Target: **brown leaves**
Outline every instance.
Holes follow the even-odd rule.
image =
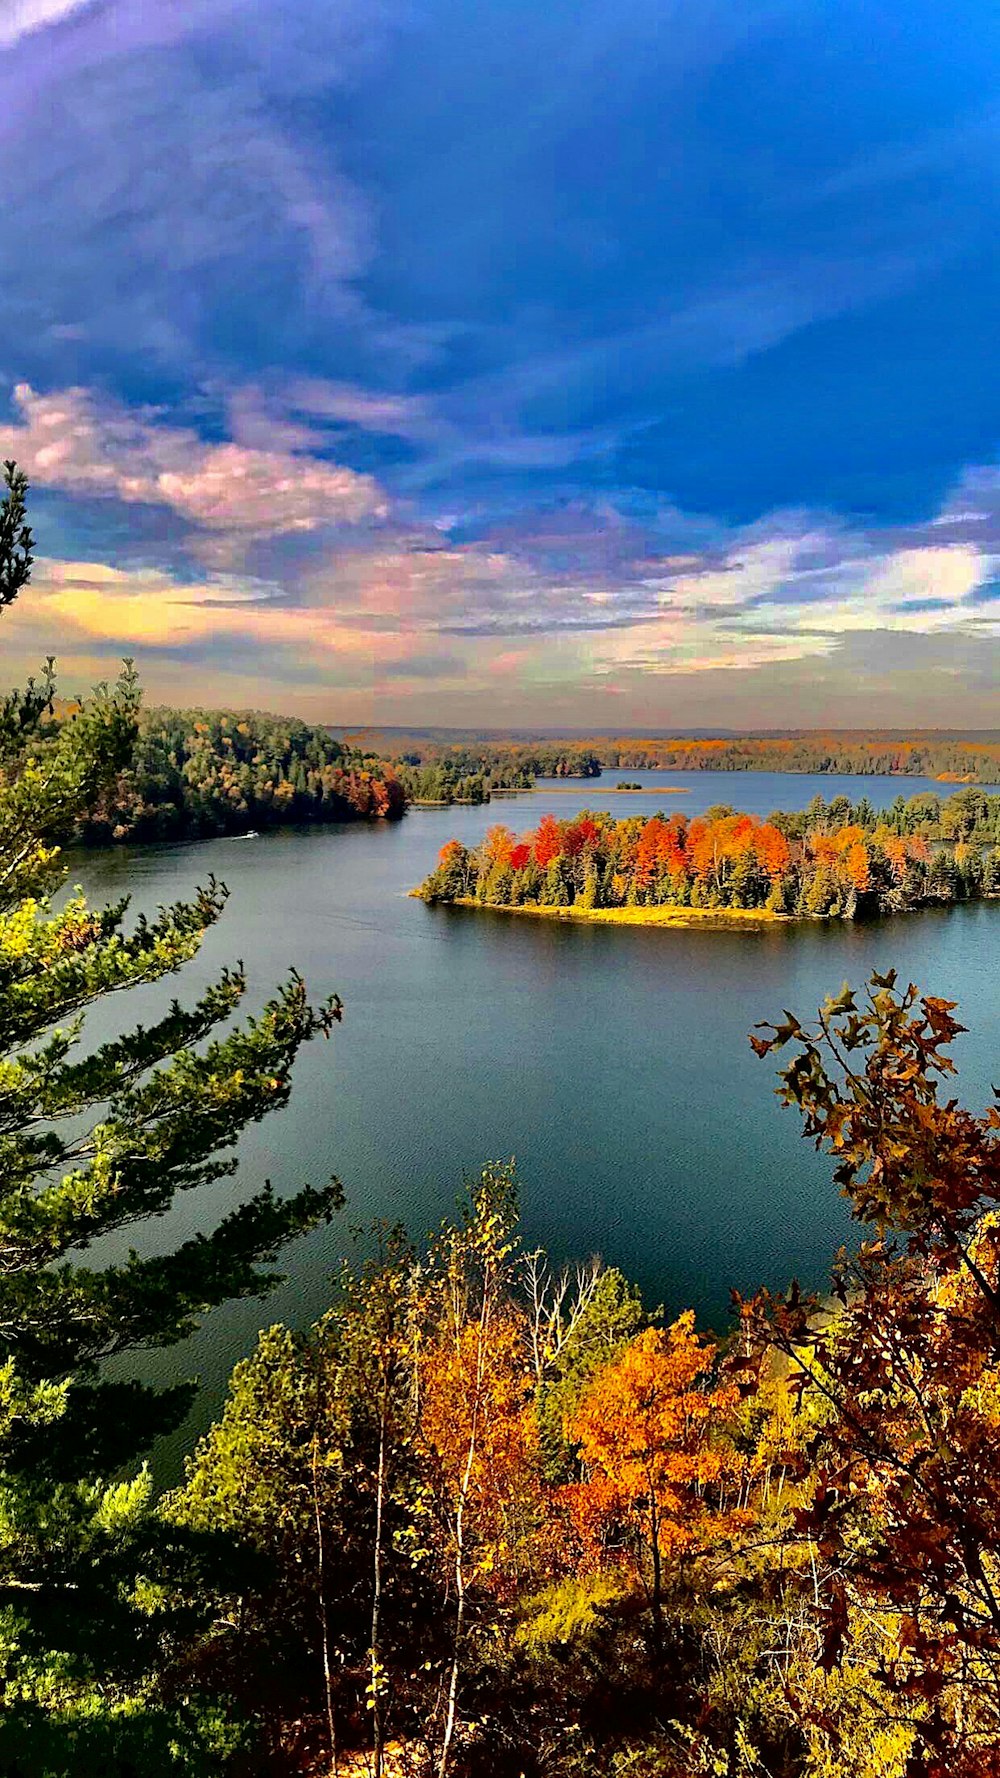
[[[878,1675],[917,1727],[909,1771],[922,1777],[950,1770],[975,1773],[981,1747],[1000,1741],[1000,1563],[1000,1302],[997,1216],[987,1209],[1000,1198],[1000,1123],[994,1109],[980,1117],[939,1094],[939,1081],[955,1070],[949,1047],[962,1030],[952,1001],[899,989],[895,972],[872,977],[862,1006],[847,987],[821,1009],[815,1026],[807,1030],[790,1015],[750,1042],[761,1056],[794,1040],[797,1052],[781,1072],[780,1097],[801,1110],[804,1133],[836,1159],[835,1175],[851,1199],[855,1215],[882,1233],[837,1267],[835,1310],[797,1296],[742,1305],[745,1343],[783,1353],[804,1407],[812,1402],[817,1424],[808,1497],[794,1517],[794,1535],[810,1539],[821,1561],[815,1584],[823,1633],[820,1665],[828,1670],[849,1651],[857,1613],[895,1624],[893,1646]]]
[[[981,1119],[938,1097],[937,1081],[955,1072],[948,1048],[964,1028],[953,1016],[955,1003],[934,996],[919,997],[914,984],[898,992],[895,973],[871,976],[867,1001],[860,1009],[849,985],[822,1006],[816,1026],[808,1030],[787,1010],[783,1022],[756,1027],[769,1035],[749,1037],[753,1050],[762,1057],[794,1041],[798,1051],[780,1074],[779,1097],[802,1112],[805,1135],[837,1157],[836,1179],[853,1199],[858,1219],[908,1231],[919,1246],[957,1238],[984,1201],[1000,1198],[1000,1152],[992,1114]]]

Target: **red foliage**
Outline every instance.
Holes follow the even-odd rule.
[[[560,852],[562,843],[558,825],[553,816],[549,815],[542,818],[536,833],[534,843],[534,858],[540,868],[546,868]]]

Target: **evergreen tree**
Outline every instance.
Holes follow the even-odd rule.
[[[138,690],[131,666],[67,720],[54,717],[52,662],[39,680],[0,701],[0,1686],[0,1771],[33,1773],[217,1771],[232,1733],[189,1697],[167,1704],[153,1676],[196,1609],[176,1604],[202,1594],[208,1546],[158,1518],[141,1458],[157,1436],[177,1425],[193,1399],[190,1386],[161,1390],[103,1376],[102,1361],[128,1350],[169,1345],[188,1335],[202,1313],[232,1297],[262,1294],[275,1279],[270,1263],[281,1244],[329,1214],[342,1198],[336,1181],[280,1201],[267,1187],[230,1212],[214,1230],[150,1257],[133,1251],[111,1264],[88,1263],[88,1249],[167,1213],[175,1197],[236,1170],[231,1151],[244,1127],[287,1101],[291,1067],[301,1044],[340,1017],[336,997],[314,1010],[294,973],[256,1017],[229,1027],[247,986],[242,968],[226,969],[190,1009],[174,1001],[157,1021],[84,1048],[86,1013],[113,992],[158,982],[192,958],[224,907],[225,891],[213,881],[185,901],[126,925],[127,901],[95,910],[78,891],[52,905],[65,874],[54,842],[129,762],[137,726]],[[25,519],[25,478],[8,462],[0,510],[0,605],[10,604],[30,578],[32,538]]]

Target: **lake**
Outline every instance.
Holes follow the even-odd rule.
[[[348,1205],[334,1224],[300,1240],[283,1258],[287,1280],[268,1300],[220,1309],[185,1346],[143,1357],[140,1374],[167,1381],[198,1373],[206,1386],[191,1423],[160,1452],[162,1474],[174,1475],[183,1449],[217,1409],[230,1368],[271,1320],[306,1323],[329,1303],[331,1273],[352,1244],[351,1229],[384,1216],[423,1236],[451,1209],[464,1181],[487,1160],[517,1157],[526,1238],[564,1260],[600,1252],[672,1314],[691,1304],[708,1326],[725,1326],[731,1288],[823,1283],[832,1253],[852,1232],[826,1163],[800,1139],[797,1119],[773,1098],[774,1067],[753,1057],[746,1039],[752,1024],[789,1008],[807,1016],[830,991],[892,966],[927,990],[961,1002],[960,1090],[974,1107],[985,1106],[996,1068],[1000,1013],[996,985],[1000,904],[974,904],[864,925],[807,923],[734,930],[593,927],[427,905],[408,897],[451,835],[473,845],[496,820],[527,828],[551,811],[563,819],[586,807],[643,815],[674,807],[692,815],[719,801],[762,815],[841,793],[880,805],[939,786],[925,780],[742,773],[627,773],[567,787],[565,781],[485,807],[414,811],[398,824],[271,832],[253,841],[222,840],[78,855],[72,869],[94,898],[132,892],[134,908],[151,911],[215,873],[232,891],[226,914],[180,982],[188,1001],[226,960],[245,959],[253,1008],[294,963],[317,998],[335,989],[345,1001],[344,1025],[301,1055],[290,1106],[242,1138],[239,1175],[198,1193],[144,1233],[143,1251],[158,1251],[214,1221],[267,1177],[281,1190],[339,1175]],[[178,979],[99,1009],[92,1036],[150,1017],[178,992]],[[643,782],[642,793],[614,793],[616,777]]]

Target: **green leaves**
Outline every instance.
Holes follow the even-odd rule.
[[[256,1015],[234,1025],[247,984],[242,966],[224,970],[189,1009],[176,1000],[151,1026],[136,1024],[84,1054],[85,1014],[110,995],[159,982],[192,959],[223,911],[227,891],[212,878],[188,900],[130,920],[127,900],[95,910],[78,890],[54,908],[50,897],[65,879],[56,842],[75,831],[133,757],[140,695],[132,664],[83,704],[57,709],[51,661],[37,682],[0,702],[0,1698],[0,1767],[69,1774],[86,1752],[92,1770],[202,1771],[199,1748],[227,1744],[216,1722],[205,1741],[189,1710],[165,1709],[153,1694],[178,1639],[204,1624],[230,1555],[198,1532],[170,1525],[155,1510],[148,1473],[136,1462],[191,1406],[190,1387],[161,1391],[103,1377],[100,1363],[114,1354],[183,1340],[207,1311],[233,1297],[263,1295],[278,1279],[273,1265],[284,1243],[332,1214],[343,1201],[337,1181],[281,1199],[268,1186],[174,1250],[104,1266],[85,1263],[91,1244],[167,1213],[178,1191],[191,1191],[236,1169],[233,1152],[242,1131],[288,1101],[293,1065],[303,1043],[330,1032],[342,1011],[335,995],[315,1008],[294,972]],[[0,515],[0,609],[18,595],[30,576],[32,539],[25,520],[25,479],[8,463]]]
[[[12,460],[5,460],[3,467],[3,483],[7,491],[0,503],[0,609],[12,603],[29,579],[33,560],[32,552],[34,540],[26,519],[27,479]]]

